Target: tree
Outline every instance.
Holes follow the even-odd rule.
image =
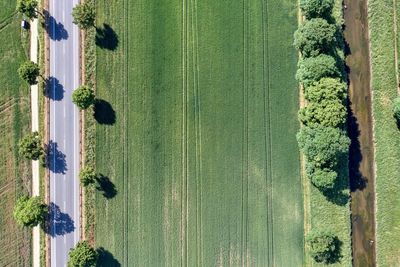
[[[314,260],[319,263],[323,263],[327,264],[336,262],[338,258],[339,250],[339,243],[338,239],[335,235],[328,231],[317,231],[313,230],[306,238],[306,241],[310,247],[310,253]]]
[[[323,78],[340,78],[340,73],[337,67],[335,60],[332,56],[321,54],[320,56],[302,59],[299,63],[299,67],[296,75],[296,79],[300,82],[306,87],[310,86],[314,83],[319,81]]]
[[[299,27],[294,34],[294,44],[295,48],[301,52],[304,57],[314,57],[322,53],[327,53],[332,50],[335,43],[335,35],[336,29],[335,25],[328,23],[325,19],[319,18],[314,18],[316,19],[307,20],[301,25]]]
[[[332,168],[337,165],[337,163],[340,157],[348,153],[350,143],[350,139],[346,135],[344,131],[336,128],[319,126],[315,127],[302,127],[300,131],[297,135],[298,144],[308,161],[312,163],[317,168]]]
[[[325,18],[329,18],[331,14],[333,8],[334,2],[333,0],[300,0],[300,8],[304,16],[308,19],[320,17]]]
[[[308,101],[319,102],[325,100],[337,100],[344,101],[347,97],[347,85],[338,79],[330,78],[322,78],[322,79],[314,83],[310,87],[305,88],[305,92],[304,96]]]
[[[30,160],[38,160],[43,154],[44,153],[42,145],[41,138],[38,132],[34,132],[30,134],[28,134],[24,137],[23,137],[19,143],[19,151],[21,155]]]
[[[24,15],[30,19],[37,18],[37,13],[38,1],[36,0],[18,0],[16,9],[17,11],[18,12]]]
[[[328,168],[322,168],[324,169],[317,168],[311,163],[307,162],[307,174],[311,181],[314,186],[322,190],[326,190],[333,189],[335,185],[338,176],[337,172],[332,170]]]
[[[394,99],[393,104],[393,115],[395,118],[398,124],[400,124],[400,97],[398,97]]]
[[[73,18],[73,22],[81,28],[83,29],[87,29],[95,26],[95,18],[96,14],[95,13],[95,9],[93,5],[88,3],[82,3],[84,4],[79,4],[73,8],[72,14]]]
[[[29,198],[28,196],[23,196],[18,199],[14,208],[14,217],[19,224],[28,227],[34,227],[40,223],[44,222],[46,216],[48,212],[47,206],[41,202],[41,200],[39,196]]]
[[[311,102],[304,108],[300,109],[299,114],[299,119],[304,125],[313,127],[319,125],[323,126],[336,128],[337,127],[342,127],[346,123],[347,115],[347,111],[346,107],[342,103],[342,102],[336,99],[337,100],[322,100],[318,102]]]
[[[19,75],[21,79],[25,81],[30,85],[38,84],[37,83],[37,78],[40,74],[40,70],[39,65],[31,61],[26,61],[19,67],[18,72]]]
[[[73,92],[72,97],[72,101],[81,109],[86,109],[92,105],[93,105],[95,101],[95,97],[94,93],[92,89],[86,86],[80,86]]]
[[[90,246],[87,241],[80,241],[76,246],[76,247],[70,250],[69,255],[68,267],[92,267],[96,266],[96,263],[98,258],[98,254],[95,250],[95,249]]]
[[[85,166],[80,172],[80,178],[81,184],[85,187],[89,185],[94,183],[96,179],[97,176],[94,169],[93,168],[89,166]]]

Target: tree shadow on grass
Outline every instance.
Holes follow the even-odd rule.
[[[106,250],[102,247],[101,247],[96,250],[99,256],[98,259],[96,266],[99,267],[120,267],[121,265],[118,260],[114,258],[114,257],[110,252]]]
[[[117,193],[117,190],[115,186],[108,177],[107,177],[102,174],[98,174],[100,175],[96,178],[98,185],[97,183],[96,189],[102,192],[103,196],[108,199],[114,198]]]
[[[56,101],[60,101],[63,99],[65,90],[64,89],[63,85],[61,84],[60,83],[58,79],[54,77],[50,77],[46,80],[45,93],[44,91],[45,96],[52,100]]]
[[[49,221],[46,228],[44,230],[46,233],[53,237],[67,234],[73,232],[75,229],[74,222],[70,216],[66,213],[61,212],[60,207],[54,203],[50,203],[49,208]]]
[[[54,141],[50,140],[48,145],[46,146],[47,160],[49,170],[54,173],[58,173],[65,174],[67,170],[66,155],[59,150],[58,148],[58,144]]]
[[[102,99],[97,99],[95,104],[94,107],[94,117],[96,121],[100,124],[107,125],[111,125],[115,124],[116,120],[116,116],[115,111],[110,103]]]
[[[104,24],[100,27],[96,27],[96,33],[95,42],[97,46],[103,49],[105,49],[113,51],[117,49],[119,42],[118,36],[115,31],[111,28],[109,24],[102,23]]]

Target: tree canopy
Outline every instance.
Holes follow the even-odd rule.
[[[95,103],[95,95],[93,90],[87,86],[81,86],[74,90],[74,91],[72,95],[72,101],[77,105],[79,109],[86,109],[88,108]]]
[[[36,0],[17,0],[17,3],[16,10],[20,13],[24,15],[28,18],[30,19],[37,18],[37,13],[38,1]]]
[[[48,212],[47,206],[41,202],[41,200],[39,196],[29,198],[28,196],[23,196],[18,199],[14,208],[14,217],[19,224],[25,226],[29,227],[33,227],[44,221],[46,216]]]
[[[308,101],[319,102],[325,100],[339,100],[344,101],[347,97],[347,85],[343,82],[338,79],[330,78],[323,78],[306,88],[305,87],[305,92],[304,96]]]
[[[318,168],[331,168],[337,165],[337,163],[340,157],[348,152],[350,140],[344,131],[336,128],[318,126],[316,127],[302,127],[300,131],[297,135],[297,138],[300,148],[309,162],[313,163]]]
[[[336,99],[337,100],[322,100],[318,102],[311,102],[306,106],[299,110],[299,119],[304,125],[311,126],[315,126],[319,125],[329,127],[339,127],[343,126],[346,122],[347,118],[347,111],[346,107],[342,103],[342,102]]]
[[[92,267],[96,266],[96,263],[98,258],[98,254],[95,249],[91,247],[87,241],[80,241],[76,246],[76,247],[70,250],[69,255],[68,267]]]
[[[398,124],[400,123],[400,97],[398,97],[394,99],[393,104],[393,115],[395,118]]]
[[[21,139],[19,143],[19,151],[21,155],[30,160],[38,160],[43,153],[44,153],[42,145],[41,138],[38,132],[34,132],[29,134],[28,134]]]
[[[37,83],[37,78],[40,74],[40,70],[39,65],[31,61],[26,61],[19,67],[18,72],[19,75],[21,79],[25,81],[30,85],[38,84]]]
[[[313,229],[307,237],[306,240],[310,247],[310,253],[316,262],[328,264],[336,262],[338,257],[339,249],[338,239],[335,235],[328,231],[314,231]]]
[[[328,190],[334,188],[338,176],[337,172],[327,168],[319,169],[321,168],[315,168],[312,163],[307,163],[307,172],[308,176],[311,180],[312,184],[316,187],[322,190]]]
[[[79,4],[74,7],[72,13],[73,19],[73,23],[74,23],[83,29],[87,29],[95,26],[95,18],[96,14],[95,13],[95,9],[93,5],[88,3],[82,3],[84,4]]]
[[[333,8],[334,2],[333,0],[300,0],[300,8],[304,16],[308,19],[320,17],[323,18],[329,18]]]
[[[315,18],[310,20],[306,20],[296,31],[294,34],[294,44],[295,48],[301,52],[304,57],[314,57],[322,53],[327,53],[331,50],[335,43],[335,36],[336,28],[334,24],[328,23],[325,19],[319,18]]]
[[[306,58],[299,61],[299,67],[296,74],[296,79],[306,87],[310,86],[314,83],[319,81],[323,78],[336,78],[340,77],[340,73],[335,60],[332,56],[321,54],[316,57]]]
[[[85,166],[80,172],[80,178],[81,184],[85,187],[91,184],[95,183],[97,175],[96,174],[95,170],[90,166]]]

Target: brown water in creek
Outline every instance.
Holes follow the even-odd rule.
[[[370,71],[369,54],[369,40],[368,27],[367,0],[345,0],[344,19],[345,17],[345,39],[348,45],[346,63],[349,69],[349,95],[350,105],[349,134],[352,141],[350,149],[350,160],[349,164],[350,170],[351,200],[352,225],[353,266],[362,267],[375,266],[375,215],[374,207],[375,199],[374,176],[374,157],[372,128],[371,107]]]

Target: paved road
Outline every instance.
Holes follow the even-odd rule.
[[[71,100],[73,90],[79,86],[79,30],[72,22],[71,9],[77,4],[79,0],[50,0],[49,12],[48,31],[50,39],[50,85],[49,89],[50,107],[50,140],[49,144],[50,190],[51,220],[50,232],[51,238],[51,266],[66,266],[69,251],[79,240],[79,180],[78,176],[79,170],[79,112]]]

